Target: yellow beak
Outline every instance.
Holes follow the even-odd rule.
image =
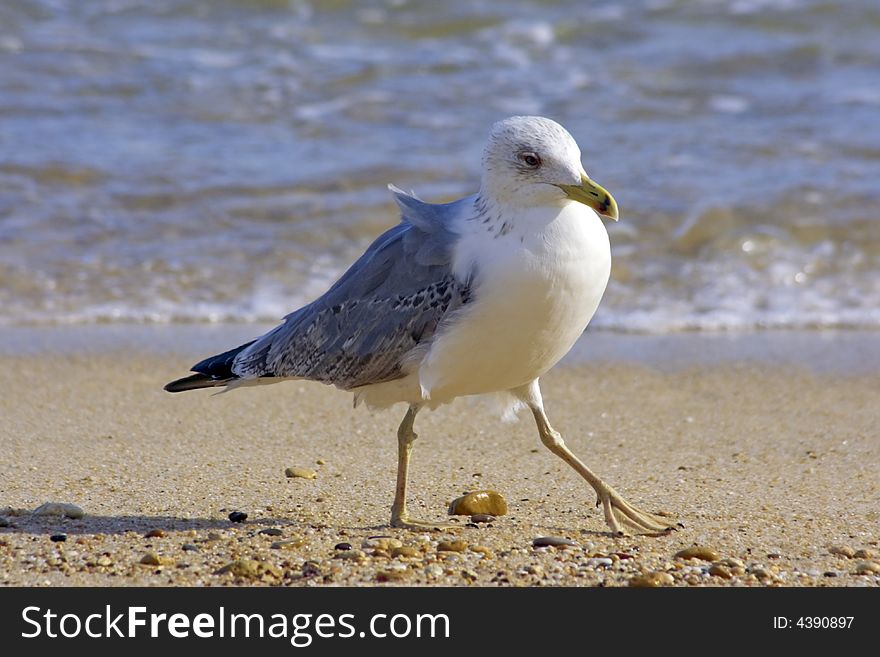
[[[564,191],[570,199],[584,204],[593,209],[598,213],[617,221],[619,217],[617,203],[607,190],[589,178],[585,173],[581,173],[581,185],[567,185],[561,184],[557,186]]]

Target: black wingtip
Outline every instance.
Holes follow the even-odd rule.
[[[174,393],[209,387],[223,386],[232,379],[220,379],[201,373],[196,374],[173,381],[164,386],[164,390],[168,392]]]

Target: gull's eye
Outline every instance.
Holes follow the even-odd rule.
[[[541,158],[536,154],[532,152],[524,152],[519,154],[519,159],[527,166],[531,168],[538,168],[541,164]]]

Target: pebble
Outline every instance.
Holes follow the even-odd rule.
[[[307,561],[303,563],[301,570],[301,574],[303,578],[319,577],[323,575],[323,571],[321,569],[320,564],[314,561]]]
[[[490,523],[495,520],[495,516],[490,514],[482,513],[478,513],[480,514],[475,514],[470,517],[470,522],[475,524],[484,523]]]
[[[856,565],[855,573],[859,575],[865,575],[880,574],[880,563],[868,561],[864,561]]]
[[[456,499],[450,504],[449,511],[449,515],[462,515],[471,516],[479,514],[484,514],[492,516],[499,516],[506,515],[508,511],[507,502],[501,494],[492,490],[482,490],[469,493]]]
[[[241,523],[246,521],[248,517],[248,513],[237,511],[232,511],[228,516],[229,520],[234,523]]]
[[[873,559],[877,556],[876,552],[870,549],[858,549],[854,554],[854,558],[865,559]]]
[[[200,550],[198,546],[194,544],[190,543],[186,543],[182,545],[182,550],[185,551],[199,552]]]
[[[661,572],[650,572],[634,577],[629,580],[629,586],[642,588],[670,586],[674,583],[674,579],[669,573]]]
[[[402,542],[396,538],[385,536],[373,536],[363,540],[361,547],[367,549],[372,549],[389,551],[402,546]]]
[[[160,538],[165,537],[165,532],[161,529],[154,529],[149,531],[145,534],[145,538]]]
[[[353,549],[351,544],[346,542],[342,542],[335,545],[334,548],[336,550],[345,551]]]
[[[103,555],[96,560],[96,565],[104,567],[111,566],[113,563],[111,559],[107,556]]]
[[[727,558],[719,562],[723,565],[732,568],[745,568],[744,562],[736,558]]]
[[[416,558],[421,556],[421,552],[417,548],[409,546],[403,546],[395,548],[391,551],[391,556],[397,558]]]
[[[290,467],[285,470],[286,477],[290,478],[317,479],[317,472],[309,469],[297,467]]]
[[[140,564],[154,566],[169,566],[175,564],[175,560],[169,557],[161,556],[153,552],[149,552],[140,559]]]
[[[462,540],[453,540],[451,541],[439,541],[437,548],[437,552],[454,552],[458,553],[463,552],[468,548],[468,543]]]
[[[708,573],[713,576],[719,577],[723,579],[732,579],[732,574],[728,568],[720,563],[716,563],[709,568]]]
[[[278,528],[267,528],[259,531],[258,534],[263,535],[277,537],[283,535],[283,531]]]
[[[338,551],[333,558],[345,560],[362,561],[366,558],[366,554],[364,551],[357,549],[350,549],[352,550]]]
[[[248,559],[239,559],[223,566],[214,573],[219,574],[230,573],[237,577],[256,579],[261,578],[266,575],[278,578],[282,578],[282,571],[277,567],[272,564]]]
[[[482,555],[484,559],[491,559],[495,557],[494,552],[490,548],[486,546],[479,545],[477,546],[471,546],[471,551]]]
[[[612,566],[614,562],[611,558],[605,557],[594,557],[586,560],[586,565],[592,568],[603,567],[608,567]]]
[[[280,550],[295,549],[301,547],[305,542],[304,538],[298,537],[274,542],[270,545],[270,549],[276,549]]]
[[[570,539],[564,537],[550,536],[536,537],[532,542],[532,546],[536,548],[545,547],[561,547],[561,548],[578,546],[576,542]]]
[[[766,569],[762,567],[758,567],[756,568],[750,569],[750,573],[759,579],[763,580],[768,579],[774,579],[775,577],[773,573]]]
[[[675,558],[686,559],[697,559],[712,562],[720,560],[720,554],[716,551],[710,548],[695,546],[680,551],[675,554]]]
[[[444,571],[443,567],[438,564],[429,564],[424,570],[425,575],[432,577],[440,577],[443,575]]]
[[[66,517],[73,519],[79,519],[83,518],[85,514],[82,508],[74,504],[62,503],[53,503],[47,502],[42,505],[33,511],[33,515],[41,516],[50,515]]]
[[[831,554],[848,558],[853,558],[855,555],[855,550],[848,546],[834,546],[829,551]]]
[[[400,581],[406,579],[408,571],[404,570],[388,569],[377,573],[375,577],[376,581],[381,582],[385,582]]]
[[[67,535],[62,533],[60,534],[55,534],[50,536],[50,540],[53,542],[63,542],[67,540]]]

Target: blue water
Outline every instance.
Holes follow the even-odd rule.
[[[623,220],[610,228],[614,258],[611,284],[594,322],[600,328],[659,332],[700,329],[879,327],[880,316],[880,3],[869,1],[778,0],[589,2],[566,1],[328,2],[196,0],[5,0],[0,7],[0,325],[113,322],[272,321],[323,291],[376,234],[397,220],[384,185],[390,181],[440,202],[475,191],[483,142],[491,122],[514,113],[549,115],[567,126],[582,146],[586,170],[616,196]]]

